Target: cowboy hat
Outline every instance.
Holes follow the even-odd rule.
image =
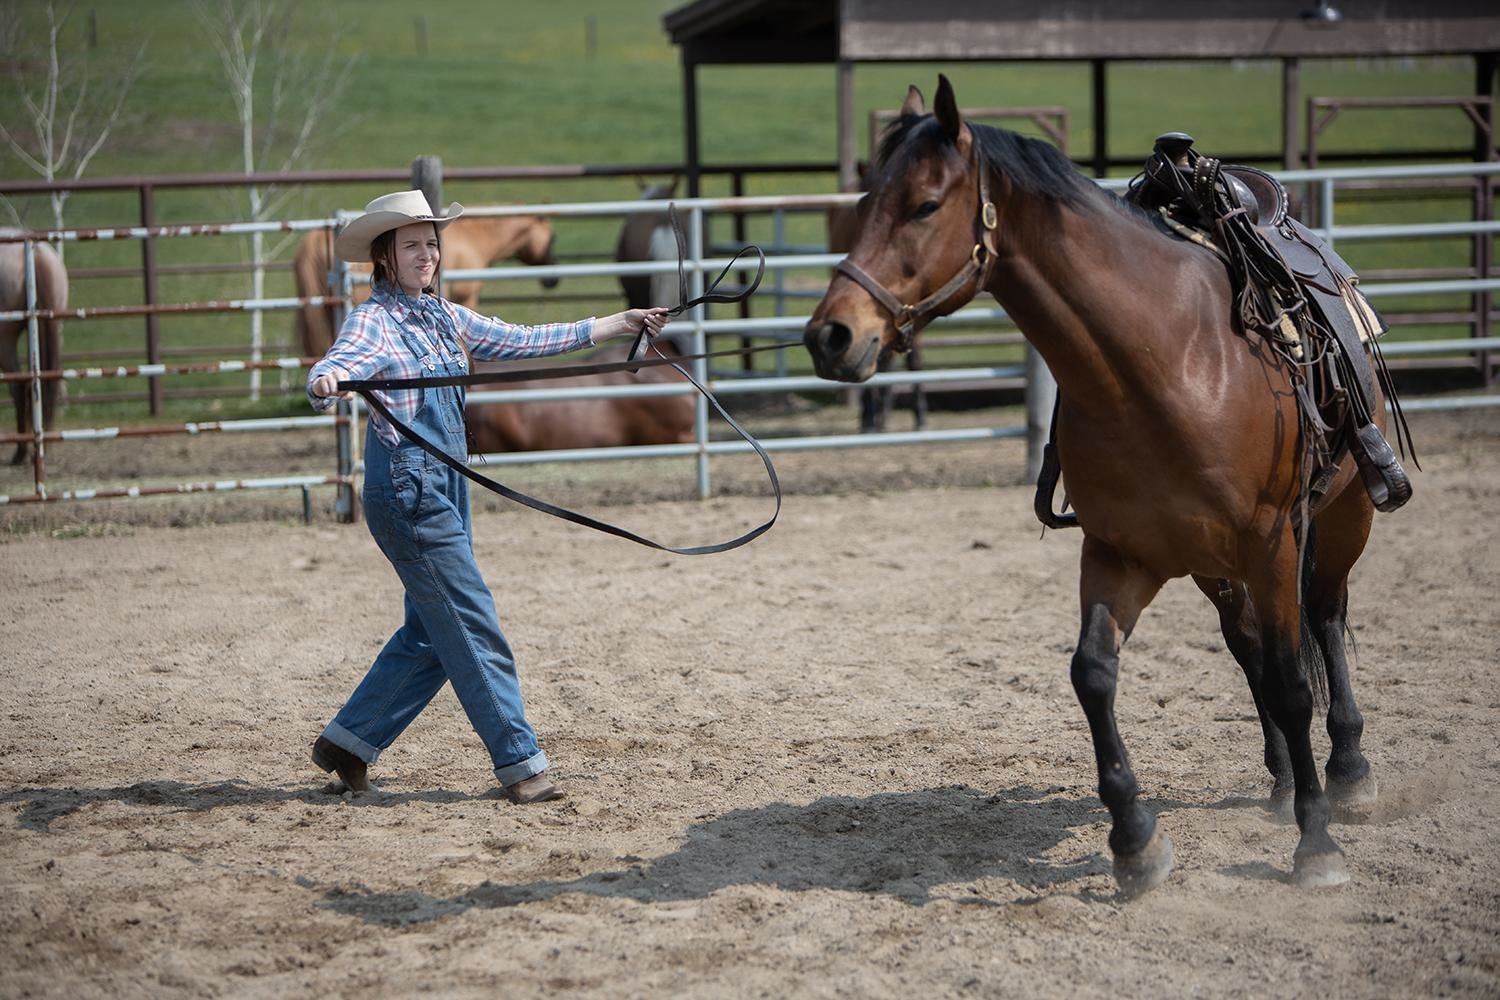
[[[440,216],[434,214],[424,194],[418,189],[387,194],[374,199],[367,204],[364,213],[347,224],[336,237],[334,249],[336,257],[349,262],[371,262],[370,244],[376,237],[388,231],[416,222],[432,222],[438,231],[463,214],[463,206],[456,202],[450,203],[447,212]]]

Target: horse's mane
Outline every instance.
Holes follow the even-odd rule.
[[[1051,143],[1023,136],[1007,129],[970,122],[969,126],[984,162],[1002,172],[1018,188],[1025,192],[1063,205],[1080,206],[1098,189]],[[919,156],[934,154],[957,158],[957,150],[936,118],[930,114],[921,115],[907,114],[893,121],[883,133],[876,157],[876,168],[883,177],[904,169]]]

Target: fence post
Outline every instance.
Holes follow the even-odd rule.
[[[144,288],[144,304],[150,306],[157,303],[158,291],[153,237],[147,236],[142,240],[142,253]],[[147,362],[153,364],[160,363],[159,325],[156,313],[146,315],[146,346]],[[142,227],[154,226],[153,188],[148,183],[139,187],[141,222]],[[149,413],[154,416],[160,414],[163,406],[163,388],[160,376],[152,376],[148,378],[149,392]]]
[[[416,158],[412,164],[412,188],[422,191],[434,213],[441,213],[443,209],[442,197],[443,193],[442,163],[439,156],[424,155]]]
[[[708,444],[709,438],[709,415],[707,401],[700,393],[695,398],[695,439],[699,449],[697,457],[697,486],[700,499],[711,497]],[[689,249],[694,264],[690,274],[690,297],[695,298],[703,294],[704,281],[703,261],[705,254],[704,214],[701,206],[694,204],[690,216]],[[703,324],[708,315],[706,305],[701,303],[692,309],[694,353],[702,354],[707,352],[707,340]],[[706,359],[700,358],[693,362],[695,377],[705,386],[709,384],[709,372]]]
[[[339,523],[352,523],[357,520],[358,514],[352,482],[355,461],[354,452],[354,439],[357,429],[357,409],[349,402],[341,400],[335,406],[335,416],[347,417],[346,422],[335,425],[336,445],[336,472],[345,480],[336,487],[335,518]],[[342,259],[335,259],[336,286],[343,300],[335,310],[336,329],[341,325],[352,295],[351,271]]]
[[[1035,483],[1038,479],[1041,467],[1043,450],[1049,435],[1051,418],[1057,395],[1057,388],[1054,378],[1038,351],[1028,341],[1025,354],[1027,432],[1026,483]]]
[[[42,406],[41,375],[41,355],[38,317],[34,314],[37,307],[37,289],[35,243],[29,240],[24,243],[25,298],[26,308],[30,314],[27,319],[29,365],[32,375],[28,388],[31,404],[31,419],[34,455],[33,462],[35,493],[45,500],[46,494],[44,470],[44,416]]]

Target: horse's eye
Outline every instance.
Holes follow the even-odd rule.
[[[917,208],[912,217],[920,220],[928,217],[935,213],[940,207],[939,203],[935,201],[926,201]]]

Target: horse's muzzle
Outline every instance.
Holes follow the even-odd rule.
[[[816,373],[823,378],[849,382],[862,382],[874,373],[880,346],[880,338],[873,338],[863,345],[863,349],[856,349],[853,333],[846,324],[835,321],[819,322],[815,320],[806,325],[803,341],[813,361]]]

